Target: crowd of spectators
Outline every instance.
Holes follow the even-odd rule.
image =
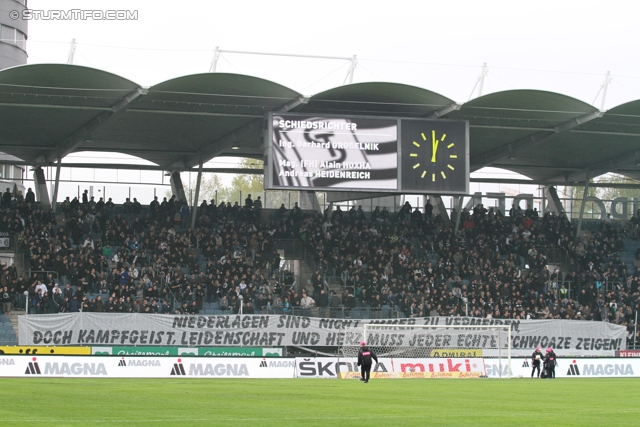
[[[68,198],[59,206],[65,217],[58,224],[53,211],[43,212],[39,203],[14,198],[9,191],[7,198],[3,194],[1,230],[15,233],[18,249],[26,254],[33,276],[26,278],[18,275],[15,267],[3,266],[1,284],[6,285],[14,306],[23,307],[25,303],[23,292],[28,290],[31,313],[54,313],[71,311],[179,313],[194,313],[200,310],[204,301],[227,300],[230,306],[239,309],[239,299],[229,295],[237,290],[255,295],[261,285],[267,284],[265,266],[279,263],[279,258],[273,246],[273,233],[265,235],[258,220],[261,202],[258,197],[256,207],[250,197],[243,207],[229,203],[219,205],[203,203],[199,211],[197,229],[189,228],[191,215],[188,205],[172,197],[159,202],[156,198],[144,209],[136,199],[126,201],[121,207],[116,207],[111,199],[96,201],[85,192],[82,201]]]
[[[460,211],[459,232],[454,233],[458,213],[453,211],[451,221],[433,213],[430,202],[421,210],[406,203],[396,215],[383,208],[366,214],[361,207],[322,213],[283,207],[262,215],[262,201],[248,197],[243,204],[203,202],[198,210],[196,226],[191,228],[191,211],[187,204],[172,197],[143,206],[135,199],[116,207],[111,199],[96,201],[85,192],[80,200],[67,198],[60,206],[64,221],[32,199],[19,199],[3,193],[0,230],[16,233],[17,244],[26,254],[33,276],[21,277],[13,266],[3,266],[0,283],[16,306],[25,306],[23,291],[28,290],[31,311],[38,314],[74,311],[170,313],[199,313],[204,304],[214,303],[222,310],[247,313],[275,310],[285,313],[312,307],[349,310],[364,306],[372,313],[389,312],[408,317],[465,316],[522,319],[562,319],[603,320],[631,326],[640,297],[640,260],[632,268],[621,261],[618,252],[624,249],[628,229],[603,220],[597,231],[577,240],[574,226],[563,216],[547,213],[541,217],[535,209],[512,208],[506,216],[498,210],[480,205]],[[281,239],[300,240],[314,259],[316,270],[305,286],[292,287],[291,280],[283,280],[275,242]],[[548,270],[550,252],[564,271]],[[327,283],[343,285],[330,294]],[[639,222],[630,221],[631,236]]]

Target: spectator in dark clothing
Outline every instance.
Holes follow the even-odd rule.
[[[25,196],[25,202],[28,203],[35,203],[35,195],[32,189],[30,188],[29,187]]]

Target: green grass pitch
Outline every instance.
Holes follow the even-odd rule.
[[[0,379],[0,423],[1,427],[20,426],[243,426],[476,426],[630,426],[640,424],[640,379],[571,379],[537,380],[527,379],[396,379],[372,380],[367,384],[354,380],[307,379],[272,380],[210,379],[39,379]]]

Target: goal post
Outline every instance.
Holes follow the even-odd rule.
[[[511,378],[511,325],[409,325],[387,324],[363,324],[362,338],[368,346],[379,358],[396,359],[481,358],[493,358],[497,360],[501,377]],[[341,346],[339,350],[341,357],[357,357],[359,345],[355,342]],[[506,358],[506,367],[502,366]]]

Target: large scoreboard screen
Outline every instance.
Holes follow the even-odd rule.
[[[290,115],[273,115],[271,122],[271,163],[270,172],[272,188],[283,188],[300,187],[312,189],[333,189],[398,190],[397,163],[397,147],[398,137],[397,120],[391,119],[351,117],[321,117]]]
[[[353,116],[319,116],[295,114],[268,114],[268,135],[265,147],[265,189],[301,189],[331,191],[365,191],[464,194],[468,193],[469,164],[468,153],[468,123],[463,121],[430,120]]]

